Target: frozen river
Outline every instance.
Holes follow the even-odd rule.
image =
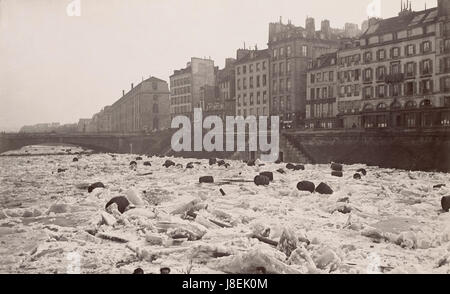
[[[153,157],[136,160],[136,155],[87,154],[77,155],[78,148],[29,146],[14,154],[34,154],[64,153],[68,155],[0,156],[0,273],[131,273],[139,266],[146,273],[159,273],[160,267],[169,267],[172,273],[240,273],[252,272],[261,267],[272,273],[450,273],[450,214],[441,210],[440,197],[450,195],[450,173],[412,172],[359,165],[345,166],[343,178],[333,177],[329,165],[306,165],[304,170],[295,171],[286,169],[285,164],[271,164],[252,166],[236,161],[228,161],[229,167],[208,164],[207,160],[168,158],[183,166],[162,167],[167,158]],[[112,197],[128,195],[142,199],[141,204],[121,215],[107,213],[104,206]],[[297,182],[304,180],[328,184],[335,192],[331,195],[297,191]],[[269,186],[256,186],[252,179],[262,171],[273,171],[274,179]],[[358,168],[365,168],[368,172],[360,181],[352,178]],[[95,182],[102,182],[107,188],[98,188],[89,194],[86,187]],[[199,184],[199,176],[214,176],[213,184]],[[289,250],[279,242],[282,235],[287,237]],[[137,160],[137,170],[130,169],[130,162]],[[194,162],[194,169],[185,169],[188,162]],[[439,184],[447,184],[439,189],[432,187]],[[151,165],[143,165],[147,160]]]

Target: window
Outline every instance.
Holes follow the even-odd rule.
[[[416,69],[415,63],[411,62],[410,62],[406,64],[406,68],[405,73],[407,77],[411,77],[415,76],[415,67]]]
[[[242,68],[239,66],[237,68],[237,74],[240,75],[241,71],[240,69]]]
[[[431,107],[432,105],[431,101],[429,99],[425,99],[424,101],[423,99],[420,103],[420,107],[422,108]]]
[[[262,93],[258,92],[257,93],[257,103],[259,106],[261,101],[260,100],[260,94]]]
[[[280,74],[284,74],[284,63],[282,62],[280,63],[279,64],[279,72]]]
[[[422,51],[423,53],[427,53],[431,51],[431,43],[430,41],[426,41],[422,43]]]
[[[415,45],[407,45],[406,48],[406,54],[409,56],[411,56],[415,54]]]
[[[249,72],[252,73],[253,71],[253,64],[250,64],[249,67]]]
[[[400,48],[396,47],[394,48],[392,48],[391,51],[391,58],[398,58],[400,55]]]
[[[444,92],[450,92],[450,77],[445,77],[440,79],[442,80],[440,81],[441,85],[441,91]]]
[[[416,122],[415,115],[416,117],[415,113],[407,113],[406,115],[405,113],[406,126],[410,128],[412,128],[416,126]]]
[[[278,56],[278,49],[274,49],[273,52],[273,58],[277,58]]]
[[[405,109],[411,109],[416,107],[416,103],[413,101],[411,100],[405,103]]]
[[[292,80],[288,79],[286,81],[286,87],[289,92],[291,89],[291,81]]]
[[[393,84],[392,86],[391,84],[392,90],[392,96],[396,97],[401,95],[401,85],[399,84]]]
[[[364,55],[364,60],[367,64],[368,63],[372,61],[372,53],[370,52],[366,52]]]
[[[246,78],[243,78],[243,89],[247,89],[247,85]]]
[[[365,87],[363,91],[364,93],[364,98],[367,99],[371,99],[373,95],[373,88],[371,87]]]
[[[406,96],[410,96],[414,95],[414,92],[415,82],[409,82],[405,83],[405,90],[404,88],[405,94]]]
[[[420,82],[421,91],[419,91],[423,94],[431,94],[432,92],[432,81],[430,80],[424,80]]]
[[[287,55],[288,57],[291,56],[291,46],[288,46],[287,49]]]
[[[260,78],[259,74],[256,78],[256,83],[257,83],[256,87],[259,88],[260,86]]]
[[[450,52],[450,39],[446,39],[448,40],[444,40],[442,45],[442,42],[441,44],[441,50],[443,53],[447,53]]]
[[[262,69],[265,70],[266,68],[266,61],[263,61],[262,65]]]
[[[312,88],[310,90],[310,100],[314,100],[315,98],[315,90],[316,89]]]
[[[253,84],[253,77],[250,77],[249,80],[249,88],[252,89],[254,85]]]
[[[377,68],[377,80],[380,81],[384,80],[386,72],[386,68],[383,66],[381,66]]]
[[[330,71],[329,74],[329,81],[332,82],[334,81],[334,72]]]
[[[432,74],[432,62],[429,58],[428,60],[425,60],[421,62],[422,70],[421,68],[422,75],[427,75]]]
[[[246,66],[245,64],[242,68],[243,70],[243,74],[246,74]]]
[[[378,97],[381,98],[385,97],[386,93],[385,92],[385,87],[384,85],[380,85],[377,87]]]
[[[385,103],[381,103],[377,105],[377,110],[386,110],[387,107]]]
[[[307,47],[306,45],[302,45],[302,56],[306,57],[308,52]]]
[[[250,93],[249,99],[250,101],[249,100],[251,107],[254,103],[254,97],[253,93]]]
[[[288,62],[287,61],[286,70],[288,74],[291,73],[291,64],[292,63]]]
[[[267,78],[265,74],[263,76],[263,82],[262,80],[263,87],[267,85]]]
[[[326,88],[322,88],[322,97],[324,98],[328,98],[328,88],[324,87]]]
[[[391,74],[399,74],[400,72],[400,63],[395,63],[391,64]]]
[[[280,56],[284,56],[284,48],[280,48]]]
[[[256,70],[257,72],[260,71],[260,63],[256,63]]]
[[[368,68],[364,70],[364,81],[371,81],[372,79],[372,69],[370,68]]]
[[[385,51],[386,50],[382,49],[378,51],[378,60],[380,61],[385,59]]]
[[[369,103],[367,104],[363,107],[363,111],[373,111],[374,109],[373,105]]]

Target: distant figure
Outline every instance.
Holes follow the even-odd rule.
[[[142,268],[138,268],[134,270],[133,274],[144,274],[144,272]]]
[[[163,274],[170,274],[170,268],[166,267],[164,267],[160,269],[160,273]]]

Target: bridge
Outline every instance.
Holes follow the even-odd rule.
[[[0,134],[0,154],[12,150],[16,150],[26,146],[46,144],[50,143],[55,144],[65,144],[78,146],[98,152],[123,153],[129,153],[154,155],[164,153],[170,145],[172,131],[168,130],[153,133],[143,134],[124,134],[102,133],[11,133],[6,133]]]

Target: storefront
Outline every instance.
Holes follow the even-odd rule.
[[[388,127],[393,128],[418,128],[441,127],[450,127],[450,108],[448,107],[433,108],[425,103],[417,107],[411,104],[402,109],[401,108],[391,107],[392,109],[383,111],[366,109],[361,114],[362,127],[366,128],[384,128]]]

